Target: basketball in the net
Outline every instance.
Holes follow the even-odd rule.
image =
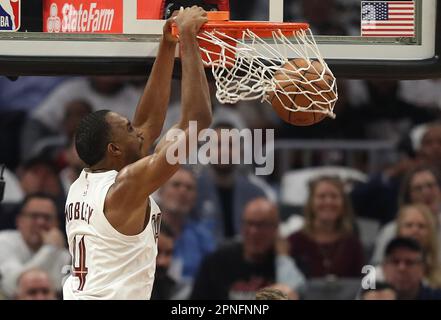
[[[298,126],[308,126],[319,122],[325,118],[327,114],[315,110],[329,110],[335,104],[336,98],[336,93],[333,76],[320,62],[315,60],[310,61],[300,58],[288,61],[282,68],[283,71],[277,71],[274,75],[274,80],[276,84],[276,90],[267,93],[267,99],[272,105],[278,116],[288,123]],[[299,108],[306,108],[313,112],[299,111],[291,111]]]

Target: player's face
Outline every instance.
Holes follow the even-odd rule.
[[[422,171],[415,174],[412,178],[410,182],[410,196],[412,203],[422,203],[428,206],[435,212],[438,212],[441,202],[441,190],[435,177],[430,171]]]
[[[56,208],[52,201],[41,198],[33,198],[27,202],[17,219],[17,226],[25,241],[32,249],[39,248],[42,244],[42,233],[49,231],[52,228],[56,226]]]
[[[141,131],[139,131],[133,127],[130,121],[126,118],[114,112],[110,112],[107,116],[106,120],[107,120],[111,128],[111,142],[118,146],[121,151],[123,159],[126,165],[130,164],[138,160],[142,157],[142,148],[144,139],[143,139]]]
[[[313,192],[313,210],[315,214],[315,218],[323,222],[330,223],[334,223],[341,217],[343,209],[343,198],[339,189],[333,184],[327,181],[322,181],[317,184]]]
[[[428,223],[421,212],[416,208],[410,207],[402,214],[404,215],[400,223],[399,228],[399,232],[400,236],[412,238],[416,240],[424,247],[428,244],[429,234],[429,228]]]

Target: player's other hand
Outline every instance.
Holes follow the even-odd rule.
[[[172,26],[175,21],[176,16],[178,15],[179,11],[174,11],[170,18],[167,19],[165,24],[163,28],[163,37],[166,42],[170,43],[175,44],[178,42],[178,38],[172,34]]]
[[[177,15],[175,19],[176,24],[181,34],[188,33],[195,35],[198,33],[201,26],[208,21],[206,11],[200,7],[194,6],[193,7],[181,8]]]

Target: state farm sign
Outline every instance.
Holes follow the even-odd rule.
[[[123,0],[73,0],[69,1],[63,0],[44,0],[43,4],[44,32],[84,33],[123,33]]]

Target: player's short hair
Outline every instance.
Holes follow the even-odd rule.
[[[75,144],[77,152],[81,160],[89,166],[93,166],[97,163],[104,157],[107,146],[110,141],[110,126],[106,120],[106,117],[110,110],[99,110],[84,117],[79,124],[75,136]]]

